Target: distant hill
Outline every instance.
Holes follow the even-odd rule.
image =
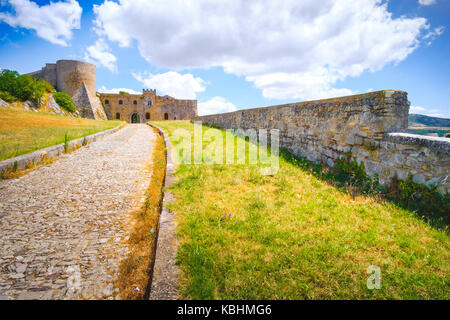
[[[409,117],[409,126],[416,126],[418,125],[436,127],[450,127],[450,119],[433,117],[417,114],[410,114]]]

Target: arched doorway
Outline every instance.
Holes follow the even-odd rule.
[[[140,123],[140,119],[138,114],[137,113],[133,113],[131,117],[131,123]]]
[[[168,113],[165,113],[164,116],[164,120],[168,120],[169,118],[169,117]]]

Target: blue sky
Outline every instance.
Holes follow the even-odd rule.
[[[142,92],[143,87],[156,88],[159,94],[169,94],[178,98],[194,98],[199,100],[199,112],[203,114],[353,94],[382,89],[395,89],[408,91],[412,112],[450,118],[450,34],[448,24],[450,13],[450,0],[370,0],[348,1],[313,0],[257,1],[231,0],[214,2],[203,0],[189,2],[176,0],[58,1],[0,0],[0,68],[13,69],[25,73],[40,69],[47,63],[62,59],[74,59],[88,61],[97,65],[97,87],[99,91],[116,91],[121,88]]]

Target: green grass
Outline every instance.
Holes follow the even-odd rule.
[[[446,135],[446,134],[450,133],[450,129],[443,129],[431,128],[425,129],[427,128],[421,129],[415,129],[409,128],[407,131],[408,133],[422,135],[426,135],[430,133],[437,133],[439,137],[445,137]]]
[[[178,165],[176,175],[180,180],[171,188],[177,200],[168,207],[176,213],[180,243],[177,260],[182,271],[180,297],[187,299],[449,299],[450,279],[450,241],[448,233],[431,227],[412,212],[385,201],[368,196],[355,196],[320,179],[297,163],[280,158],[279,172],[272,176],[260,175],[259,166],[231,165]],[[193,125],[185,121],[153,122],[167,131],[175,146],[180,145],[173,138],[174,131],[181,128],[193,133]],[[369,290],[365,284],[370,275],[365,272],[371,264],[381,267],[381,290]]]
[[[65,142],[65,137],[67,134],[67,141],[69,141],[109,129],[113,128],[121,124],[121,121],[99,121],[87,119],[74,118],[54,115],[47,113],[35,112],[31,112],[19,109],[7,108],[0,108],[0,161],[10,158],[29,153],[47,147]]]

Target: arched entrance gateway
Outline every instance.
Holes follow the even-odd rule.
[[[133,113],[131,117],[131,123],[140,123],[140,119],[138,114],[137,113]]]

